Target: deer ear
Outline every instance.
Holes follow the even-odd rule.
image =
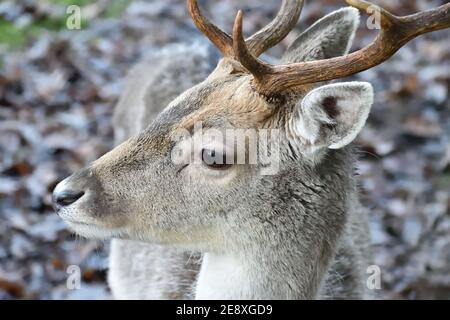
[[[282,58],[282,63],[292,63],[330,58],[340,56],[346,54],[350,49],[356,30],[359,25],[359,11],[351,7],[347,7],[333,12],[327,15],[316,22],[299,36],[290,46]]]
[[[304,142],[315,150],[319,148],[327,147],[333,149],[338,149],[343,147],[353,141],[364,125],[368,116],[373,100],[373,89],[370,83],[364,82],[346,82],[327,85],[315,89],[308,93],[296,107],[293,124],[293,129],[296,135],[300,137]]]

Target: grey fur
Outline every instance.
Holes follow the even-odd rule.
[[[181,93],[205,79],[217,63],[219,56],[217,50],[207,43],[196,39],[191,45],[183,44],[174,44],[161,49],[150,52],[147,57],[133,67],[127,76],[124,90],[115,108],[113,120],[115,129],[115,139],[117,144],[136,134],[149,125],[168,104]]]
[[[141,62],[134,66],[127,76],[124,90],[114,112],[114,124],[116,145],[122,142],[146,128],[167,105],[182,92],[205,79],[217,63],[219,56],[216,50],[208,43],[198,40],[191,45],[183,44],[171,45],[163,49],[152,52]],[[193,252],[188,252],[164,246],[129,240],[111,239],[108,281],[115,299],[184,299],[193,298],[193,286],[200,267],[200,254]]]
[[[289,63],[316,60],[330,58],[340,56],[347,53],[349,50],[359,23],[359,11],[354,8],[348,7],[332,12],[316,22],[299,36],[289,47],[282,59],[282,63]]]

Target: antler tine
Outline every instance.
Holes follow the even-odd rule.
[[[283,0],[281,7],[277,15],[272,22],[246,40],[250,52],[256,56],[258,56],[281,41],[295,26],[299,18],[303,5],[303,0]],[[221,30],[206,18],[201,12],[196,0],[187,0],[188,8],[190,15],[198,29],[207,36],[210,40],[222,53],[225,57],[229,57],[233,56],[233,46],[231,37],[226,33]]]
[[[236,17],[233,29],[233,41],[234,55],[236,60],[237,60],[257,79],[264,76],[272,71],[272,67],[269,65],[253,56],[249,49],[245,40],[244,39],[242,30],[243,18],[243,12],[239,10]]]
[[[230,36],[226,33],[221,30],[207,19],[201,12],[199,8],[198,4],[196,0],[187,0],[187,4],[190,16],[198,29],[218,48],[225,57],[233,57],[233,49],[232,40]]]
[[[402,17],[398,17],[379,7],[362,0],[347,0],[348,4],[368,13],[373,13],[372,8],[380,13],[381,21],[381,30],[376,39],[367,47],[347,55],[329,59],[304,62],[285,65],[272,66],[265,64],[264,68],[260,67],[256,68],[257,62],[261,65],[262,62],[253,57],[253,62],[240,46],[234,45],[242,58],[241,62],[249,71],[256,70],[255,78],[256,88],[261,94],[268,96],[288,90],[305,84],[331,80],[348,76],[366,70],[384,62],[409,41],[422,34],[450,27],[450,3],[441,6],[433,9]]]
[[[283,0],[281,7],[276,17],[272,21],[272,22],[246,40],[250,52],[257,57],[268,49],[274,46],[287,36],[290,31],[294,28],[299,19],[303,4],[303,0]]]

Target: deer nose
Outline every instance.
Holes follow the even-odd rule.
[[[60,209],[60,208],[68,206],[73,203],[75,202],[84,195],[84,191],[70,191],[66,190],[60,191],[55,190],[53,193],[53,204],[56,210]]]
[[[97,181],[93,178],[92,169],[88,168],[80,170],[58,183],[53,191],[52,197],[53,207],[57,212],[61,209],[73,204],[85,195],[89,193],[90,186]]]

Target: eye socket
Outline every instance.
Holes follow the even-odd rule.
[[[210,168],[218,170],[228,169],[233,164],[227,164],[227,158],[225,153],[217,152],[213,149],[202,149],[201,153],[202,161],[204,164]]]

